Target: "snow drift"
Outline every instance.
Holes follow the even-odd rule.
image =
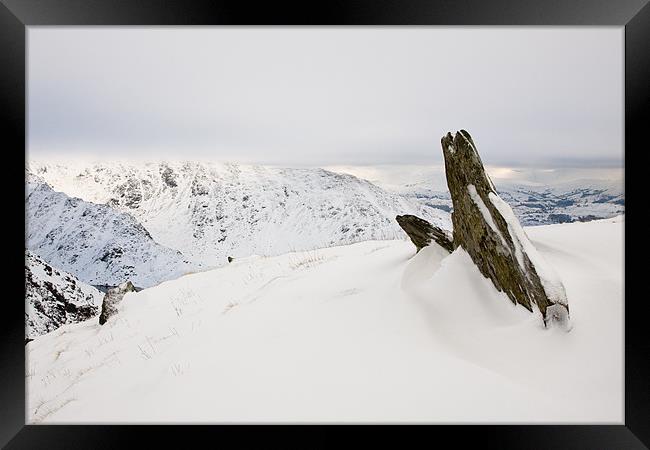
[[[27,419],[29,423],[300,422],[364,422],[623,423],[623,274],[622,219],[527,228],[527,234],[552,267],[561,274],[570,300],[574,328],[569,332],[544,328],[538,318],[519,305],[514,305],[484,277],[461,248],[451,254],[434,244],[415,254],[413,245],[405,241],[375,241],[271,257],[252,256],[212,271],[188,275],[124,297],[117,314],[100,327],[96,318],[58,329],[27,344]]]

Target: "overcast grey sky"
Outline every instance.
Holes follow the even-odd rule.
[[[28,33],[28,157],[74,156],[87,158],[206,159],[288,165],[318,165],[433,164],[441,162],[440,137],[446,132],[463,128],[471,132],[486,165],[600,166],[623,163],[623,28],[435,28],[356,27],[286,28],[251,27],[203,28],[30,27]]]

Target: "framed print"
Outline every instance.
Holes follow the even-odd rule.
[[[9,238],[6,286],[11,286],[3,337],[2,442],[8,448],[114,448],[139,436],[173,447],[186,443],[185,437],[214,439],[235,432],[273,433],[269,425],[298,425],[322,446],[335,425],[374,425],[356,428],[382,438],[386,431],[417,430],[426,439],[450,438],[459,444],[506,448],[647,448],[650,442],[648,343],[644,336],[643,274],[627,255],[642,255],[642,235],[629,235],[627,208],[646,189],[631,187],[641,169],[648,101],[650,7],[641,0],[605,4],[588,0],[540,5],[529,2],[358,2],[312,5],[236,5],[226,2],[1,1],[3,108],[7,154],[23,162],[5,164],[7,217],[23,217],[24,246]],[[19,260],[24,262],[22,304],[18,293]],[[24,185],[24,203],[13,191]]]

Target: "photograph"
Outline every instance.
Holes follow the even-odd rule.
[[[30,26],[25,30],[25,424],[625,424],[625,364],[624,238],[625,216],[625,27],[619,26]]]

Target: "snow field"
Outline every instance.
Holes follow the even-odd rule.
[[[125,296],[118,314],[100,328],[96,319],[62,327],[27,344],[27,423],[329,422],[542,423],[623,423],[623,221],[618,218],[594,222],[526,228],[527,235],[547,261],[562,278],[570,305],[573,328],[569,333],[557,328],[544,329],[540,316],[515,305],[482,276],[462,249],[448,256],[435,245],[416,253],[414,247],[406,241],[373,241],[277,256],[241,258],[222,268],[189,275]]]

